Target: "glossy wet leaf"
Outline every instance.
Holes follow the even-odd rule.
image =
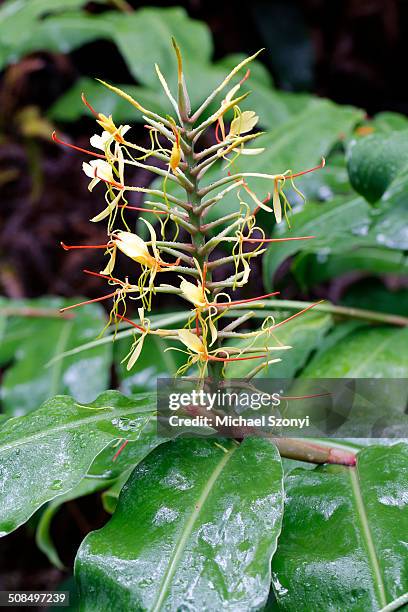
[[[83,478],[78,485],[63,495],[57,497],[49,503],[42,513],[37,526],[36,533],[36,543],[38,547],[46,556],[52,565],[60,569],[64,569],[64,565],[59,556],[57,548],[58,542],[54,542],[51,535],[51,528],[53,519],[63,504],[69,501],[74,500],[92,494],[109,487],[115,481]]]
[[[23,523],[46,502],[73,489],[85,476],[99,453],[108,447],[111,459],[115,453],[114,442],[124,438],[133,440],[128,446],[145,448],[146,444],[152,445],[153,439],[160,443],[155,434],[155,416],[156,404],[152,396],[147,394],[128,398],[115,391],[108,391],[90,404],[80,404],[68,396],[58,396],[46,402],[37,410],[26,416],[8,419],[0,430],[0,485],[2,493],[0,500],[0,534],[5,535]]]
[[[67,357],[48,366],[48,362],[55,356],[97,337],[106,323],[106,318],[103,308],[96,304],[90,305],[77,310],[72,318],[63,318],[58,315],[58,309],[81,300],[74,298],[65,300],[58,298],[45,298],[37,300],[22,301],[18,300],[0,300],[0,324],[3,330],[0,346],[0,362],[6,369],[1,385],[0,396],[4,412],[11,416],[19,416],[27,413],[36,408],[45,400],[59,394],[68,394],[74,396],[79,402],[89,402],[109,386],[112,355],[112,346],[108,344],[95,347],[83,352],[78,358]],[[9,316],[14,312],[18,312],[19,308],[29,308],[50,309],[54,313],[51,317],[37,316]]]
[[[76,562],[76,574],[82,601],[82,609],[88,611],[112,608],[160,610],[181,608],[186,605],[194,609],[228,610],[257,609],[265,603],[268,595],[270,578],[270,560],[274,552],[280,528],[282,507],[282,467],[276,448],[264,439],[248,438],[240,446],[231,441],[221,441],[221,445],[198,439],[183,439],[166,444],[152,453],[135,470],[122,491],[115,514],[103,529],[88,535],[80,547]],[[262,478],[254,478],[254,474],[262,474]]]
[[[356,191],[361,194],[371,203],[378,201],[392,182],[402,171],[408,169],[408,130],[393,131],[389,134],[374,134],[350,142],[347,155],[350,180]]]
[[[318,467],[314,470],[295,470],[286,477],[286,500],[283,527],[277,552],[273,560],[273,583],[280,610],[305,612],[311,610],[346,610],[352,612],[376,612],[408,591],[408,572],[405,540],[408,529],[408,476],[406,468],[408,459],[408,444],[398,444],[390,447],[372,446],[359,452],[356,469],[339,466]]]
[[[318,354],[304,370],[302,375],[312,378],[403,378],[408,377],[408,328],[402,329],[395,327],[366,327],[345,336],[337,344]]]

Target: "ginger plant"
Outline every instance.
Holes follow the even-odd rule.
[[[240,92],[242,85],[250,76],[249,64],[258,56],[258,52],[239,63],[210,94],[197,110],[191,111],[180,50],[173,39],[178,68],[178,91],[176,100],[157,64],[156,72],[173,110],[173,115],[161,116],[147,109],[121,89],[103,82],[104,86],[126,100],[142,114],[150,137],[150,148],[143,147],[128,139],[129,125],[115,125],[113,118],[95,111],[83,94],[83,99],[103,131],[89,139],[94,150],[82,149],[64,142],[53,133],[54,140],[90,156],[92,160],[83,163],[83,170],[90,179],[89,188],[91,192],[100,182],[105,188],[105,208],[90,221],[107,223],[107,241],[101,245],[62,245],[65,249],[92,248],[104,249],[107,257],[106,267],[100,272],[84,271],[105,280],[111,291],[98,298],[70,306],[66,310],[91,302],[111,299],[113,303],[107,325],[127,324],[134,328],[134,340],[125,359],[129,370],[135,366],[147,335],[155,335],[170,343],[166,350],[180,351],[187,356],[177,375],[190,374],[215,381],[225,377],[225,365],[230,362],[246,360],[255,362],[246,377],[251,379],[269,366],[281,360],[280,354],[291,348],[281,343],[274,335],[275,329],[314,306],[309,306],[285,320],[277,322],[268,316],[256,331],[247,331],[245,326],[255,313],[249,308],[265,306],[263,301],[276,293],[256,296],[246,299],[234,299],[233,292],[248,283],[251,273],[251,262],[277,243],[286,240],[306,240],[314,237],[267,238],[264,231],[257,223],[257,214],[261,209],[274,216],[277,223],[289,220],[290,204],[285,193],[287,182],[301,195],[294,183],[294,178],[324,167],[324,160],[316,167],[295,173],[288,170],[274,174],[234,171],[235,160],[240,156],[263,154],[264,149],[249,146],[263,134],[255,129],[259,119],[254,111],[240,109],[249,94]],[[153,329],[148,318],[157,294],[175,294],[186,303],[186,325],[180,329]],[[277,444],[288,456],[309,457],[319,456],[317,461],[343,462],[346,457],[330,455],[330,450],[311,448],[305,443],[291,441]],[[162,178],[161,189],[135,186],[127,182],[127,170],[137,167],[148,171]],[[148,231],[148,241],[130,230],[128,216],[135,211],[156,216],[158,224],[140,216]],[[130,278],[119,279],[115,272],[117,256],[124,256],[139,264]],[[236,210],[207,221],[207,215],[215,205],[221,211],[223,198],[232,193],[236,198]],[[138,208],[129,204],[127,198],[131,192],[140,192],[151,198]],[[263,180],[270,190],[267,196],[258,195],[249,183],[254,178]],[[220,179],[205,184],[206,172],[217,164],[220,168]],[[126,317],[129,300],[135,301],[140,319],[136,322]],[[221,280],[214,280],[214,270],[225,270],[225,264],[232,265],[233,274],[226,273]],[[215,135],[215,143],[204,148],[203,144],[206,132]],[[221,257],[213,255],[220,244],[231,253]],[[169,271],[178,278],[177,284],[165,283]],[[232,86],[232,81],[244,68],[247,73]],[[221,100],[213,111],[216,98]]]

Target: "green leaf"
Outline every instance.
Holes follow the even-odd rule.
[[[302,253],[297,256],[292,265],[291,270],[302,288],[305,289],[354,271],[365,271],[376,275],[391,274],[402,276],[408,274],[408,260],[403,251],[399,251],[382,248],[370,247],[348,248],[347,252],[330,255]]]
[[[302,375],[311,378],[408,378],[408,328],[402,329],[387,327],[378,328],[363,328],[340,339],[336,345],[317,355],[304,370]]]
[[[89,111],[83,103],[81,97],[83,91],[87,98],[96,109],[108,116],[112,115],[117,124],[129,122],[144,122],[143,117],[131,104],[96,81],[86,77],[82,77],[67,92],[58,99],[48,112],[50,118],[56,121],[75,121],[84,115],[89,116]],[[150,90],[146,87],[121,84],[117,86],[124,90],[142,105],[159,114],[164,115],[168,114],[170,110],[168,103],[161,91]]]
[[[389,447],[369,447],[359,452],[356,468],[329,465],[312,470],[295,470],[286,477],[286,501],[283,528],[277,552],[273,560],[273,583],[280,610],[288,611],[329,610],[346,610],[350,612],[376,612],[408,591],[408,574],[405,538],[408,531],[408,509],[406,493],[408,485],[407,465],[408,457],[408,444],[400,444]]]
[[[2,6],[0,20],[2,24],[2,39],[0,45],[0,70],[8,64],[17,62],[25,54],[42,50],[66,53],[85,43],[96,39],[109,37],[109,27],[104,22],[104,16],[95,17],[76,10],[87,3],[83,0],[64,0],[57,4],[51,0],[30,0],[30,2],[22,2],[18,0],[14,0]]]
[[[129,399],[114,391],[103,394],[91,404],[81,405],[68,396],[58,396],[46,402],[37,410],[24,417],[8,419],[0,429],[0,482],[2,493],[0,501],[0,534],[5,535],[26,521],[43,504],[75,488],[88,471],[96,456],[115,441],[125,437],[135,441],[130,446],[145,448],[145,438],[152,440],[154,435],[157,445],[162,441],[155,436],[155,406],[150,395],[140,395]],[[133,427],[124,426],[124,419],[131,419]],[[115,451],[110,445],[111,459]]]
[[[198,439],[182,439],[169,443],[153,452],[136,469],[122,491],[115,514],[104,528],[87,536],[79,549],[76,561],[76,574],[82,601],[82,609],[87,611],[113,608],[150,610],[179,609],[187,605],[193,609],[255,610],[267,602],[270,580],[270,560],[275,550],[281,522],[282,504],[282,467],[277,449],[266,440],[248,438],[240,445],[229,440],[221,444]],[[262,474],[262,478],[254,478],[254,474]]]
[[[333,251],[346,245],[350,248],[349,239],[350,235],[354,236],[354,242],[358,243],[361,232],[366,232],[370,222],[370,208],[363,198],[356,196],[340,198],[323,204],[316,204],[308,203],[303,210],[291,217],[292,230],[288,230],[282,225],[280,231],[274,232],[274,237],[289,237],[313,235],[314,239],[305,242],[297,241],[291,241],[280,244],[278,248],[269,248],[263,259],[263,280],[268,291],[272,289],[274,276],[278,268],[283,261],[300,250],[307,252],[318,252],[326,257]]]
[[[106,512],[113,514],[116,508],[118,501],[119,496],[123,487],[129,478],[134,468],[130,468],[130,469],[123,472],[120,477],[116,479],[114,483],[107,489],[103,492],[102,496],[102,500],[103,506]]]
[[[174,36],[187,62],[189,57],[195,58],[199,57],[200,63],[204,64],[210,60],[213,49],[210,31],[206,24],[189,18],[185,10],[180,7],[176,7],[160,9],[156,8],[144,8],[127,15],[115,13],[109,13],[109,19],[112,29],[112,36],[135,79],[153,88],[160,87],[154,67],[155,62],[159,64],[161,72],[165,75],[177,74],[177,65],[175,55],[170,37]]]
[[[17,300],[0,300],[0,321],[3,320],[4,333],[0,347],[0,363],[4,365],[11,362],[4,375],[1,386],[0,397],[3,403],[4,412],[13,416],[25,414],[39,406],[45,400],[57,394],[65,393],[74,396],[79,402],[89,402],[109,386],[112,349],[108,344],[87,350],[78,358],[68,357],[55,363],[49,367],[45,367],[51,358],[58,354],[76,347],[91,338],[96,338],[105,325],[106,319],[103,309],[98,304],[89,305],[76,311],[72,318],[63,318],[58,315],[58,308],[74,303],[76,299],[64,300],[57,298],[43,298],[45,299],[23,301]],[[53,310],[55,315],[48,317],[8,316],[4,317],[4,313],[16,312],[25,308],[41,309],[45,308]]]
[[[165,351],[170,345],[168,343],[156,336],[150,336],[144,341],[142,353],[138,359],[136,366],[129,371],[126,368],[126,362],[120,363],[129,352],[129,340],[121,340],[114,345],[114,351],[116,366],[116,372],[120,382],[120,391],[126,394],[132,394],[150,389],[155,391],[157,379],[160,376],[169,378],[175,376],[178,369],[185,361],[183,354],[175,351]]]
[[[349,145],[347,154],[348,170],[351,183],[357,192],[364,196],[369,202],[373,203],[380,199],[395,178],[404,170],[408,168],[408,130],[404,130],[387,134],[373,134],[357,140],[352,140]]]
[[[53,518],[64,503],[96,492],[107,488],[113,481],[89,479],[84,478],[77,486],[63,495],[57,497],[49,503],[42,513],[37,526],[36,533],[36,543],[38,547],[46,556],[50,562],[52,564],[59,569],[64,570],[64,565],[60,558],[55,545],[52,539],[50,531]]]
[[[294,347],[289,350],[273,352],[268,355],[270,359],[279,357],[283,360],[279,363],[273,364],[261,371],[258,377],[273,378],[292,378],[305,364],[310,355],[321,343],[323,338],[332,325],[332,317],[327,314],[308,312],[303,317],[290,321],[273,332],[273,336],[268,340],[265,334],[255,342],[241,341],[231,341],[231,345],[240,347],[246,345],[259,346],[261,354],[266,341],[270,346],[276,346],[278,342]],[[226,378],[244,378],[260,361],[245,361],[229,363],[226,367]],[[282,311],[277,318],[283,319]],[[293,313],[283,313],[288,317]]]
[[[376,128],[375,129],[381,132],[388,133],[395,131],[405,130],[408,129],[408,120],[406,116],[399,113],[386,111],[376,114],[372,121],[372,125]]]

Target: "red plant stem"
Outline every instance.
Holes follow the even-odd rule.
[[[106,160],[106,156],[77,146],[71,144],[58,138],[56,134],[56,131],[53,131],[52,136],[52,140],[57,143],[67,147],[94,157],[99,158]]]

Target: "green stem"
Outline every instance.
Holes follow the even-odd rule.
[[[351,318],[373,322],[401,326],[408,326],[408,318],[403,316],[384,313],[351,307],[339,306],[328,303],[321,303],[314,306],[313,310],[321,312],[325,312],[342,317]],[[265,308],[300,310],[311,305],[314,302],[308,302],[292,300],[271,300],[273,299],[262,302]],[[261,317],[265,317],[265,312],[263,312]]]

